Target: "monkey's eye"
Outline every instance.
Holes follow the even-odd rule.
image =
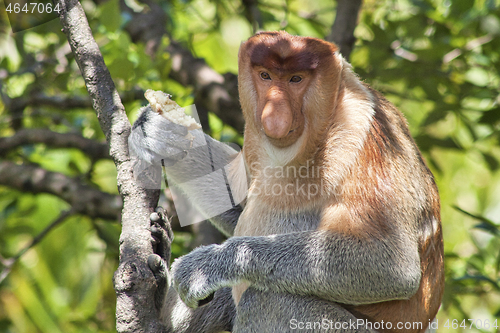
[[[262,79],[267,80],[271,80],[271,79],[270,75],[266,72],[261,72],[261,74],[260,75]]]
[[[300,76],[294,75],[296,76],[292,76],[290,80],[290,82],[297,83],[302,81],[302,78]]]

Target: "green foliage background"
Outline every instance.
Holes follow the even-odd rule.
[[[500,0],[366,0],[355,33],[357,41],[350,59],[355,71],[367,82],[385,94],[407,117],[411,131],[436,177],[441,196],[446,259],[446,293],[438,317],[441,332],[446,320],[481,319],[482,332],[499,331],[491,327],[486,329],[484,323],[500,320],[500,168]],[[112,275],[117,266],[119,222],[73,216],[46,236],[41,243],[27,252],[0,286],[0,332],[113,332],[115,299],[112,283]],[[3,11],[0,15],[0,67],[1,93],[13,99],[41,91],[50,96],[88,96],[83,80],[71,54],[63,52],[67,43],[57,20],[14,34],[10,32],[7,18]],[[134,43],[123,29],[130,17],[121,13],[117,0],[99,1],[81,0],[118,91],[127,91],[136,88],[169,91],[180,105],[193,104],[193,88],[183,86],[167,77],[171,64],[170,55],[160,52],[152,59],[145,52],[145,45]],[[240,42],[252,35],[252,25],[244,18],[242,2],[226,0],[174,0],[160,3],[170,18],[167,28],[175,39],[184,43],[196,56],[205,58],[208,64],[221,73],[237,71],[237,53]],[[68,207],[67,203],[52,195],[27,193],[0,186],[0,253],[2,260],[12,257]],[[85,179],[103,191],[117,194],[114,164],[108,160],[93,162],[82,152],[72,149],[55,149],[41,144],[21,146],[5,157],[17,163],[35,163],[46,169]],[[325,38],[335,18],[335,1],[263,0],[259,2],[265,30],[285,30],[289,33]],[[87,108],[65,111],[45,106],[26,108],[20,120],[23,128],[47,128],[59,132],[77,132],[90,139],[105,140],[93,111]],[[213,115],[210,119],[214,136],[226,140],[242,140]],[[0,138],[13,135],[12,116],[0,101]],[[124,104],[132,122],[143,101],[135,100]],[[173,246],[174,256],[185,251],[185,235]],[[125,3],[139,10],[143,5],[132,0]],[[475,332],[475,328],[453,328],[449,330]]]

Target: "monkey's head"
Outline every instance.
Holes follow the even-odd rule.
[[[308,146],[308,141],[314,140],[330,127],[339,88],[342,65],[341,58],[335,54],[337,47],[333,44],[316,38],[293,36],[285,32],[264,32],[255,35],[241,45],[239,53],[239,95],[246,123],[245,140],[256,139],[266,148],[270,147],[274,152],[285,151],[287,156],[284,160],[290,161]]]

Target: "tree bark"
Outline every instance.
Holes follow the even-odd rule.
[[[149,191],[140,188],[133,176],[128,147],[128,138],[131,128],[120,98],[92,34],[83,10],[78,0],[55,0],[61,9],[60,20],[84,79],[101,127],[106,136],[110,149],[110,154],[115,163],[118,173],[117,181],[119,191],[123,199],[122,222],[122,233],[120,239],[120,263],[114,277],[115,289],[117,294],[116,323],[118,332],[161,332],[163,328],[153,301],[156,288],[156,282],[152,273],[147,264],[147,258],[153,251],[151,240],[149,215],[154,209],[158,200],[159,190]]]
[[[357,24],[359,12],[362,4],[362,0],[337,0],[337,11],[330,35],[327,38],[328,41],[333,42],[338,46],[343,57],[348,60],[351,52],[355,43],[354,30]]]

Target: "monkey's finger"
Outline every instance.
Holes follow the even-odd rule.
[[[157,287],[155,298],[155,306],[159,309],[161,309],[163,305],[162,303],[168,290],[169,279],[168,267],[165,261],[159,256],[155,254],[148,255],[147,262],[149,267],[152,271],[156,281]]]
[[[168,220],[164,215],[157,212],[153,212],[150,216],[151,226],[151,232],[153,249],[154,253],[158,254],[166,263],[170,261],[171,244],[173,239],[173,233]]]
[[[167,216],[163,207],[161,206],[157,206],[155,210],[155,211],[158,215],[160,219],[159,223],[160,223],[162,227],[166,230],[167,234],[168,239],[169,237],[170,243],[174,238],[174,234],[169,220]]]
[[[148,256],[147,260],[149,268],[152,270],[155,275],[159,275],[161,277],[166,277],[168,272],[168,270],[167,266],[165,262],[159,255],[155,254],[152,254]]]

